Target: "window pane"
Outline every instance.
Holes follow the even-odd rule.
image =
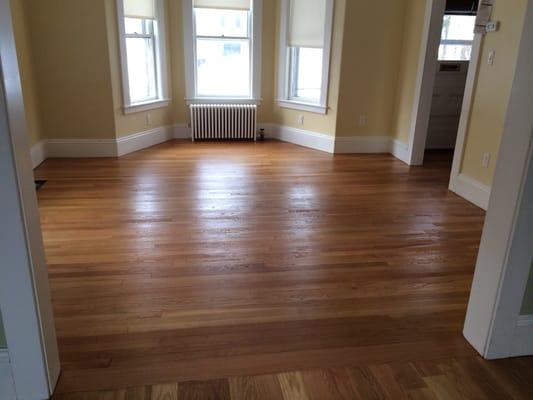
[[[441,44],[439,48],[439,54],[438,59],[441,61],[469,61],[471,58],[472,45],[469,45],[442,44]]]
[[[153,43],[153,39],[149,38],[126,38],[126,44],[128,69],[130,92],[130,99],[132,103],[137,103],[157,98],[156,71],[155,55]]]
[[[322,77],[323,53],[323,49],[311,48],[293,48],[291,52],[292,53],[290,71],[290,97],[304,100],[315,103],[319,102],[321,97]]]
[[[445,15],[443,22],[443,28],[441,38],[443,40],[464,40],[473,41],[474,37],[475,20],[476,16]]]
[[[147,20],[135,18],[125,18],[125,30],[126,34],[153,34],[153,20]]]
[[[250,46],[248,40],[197,39],[197,91],[199,96],[232,97],[251,97],[250,78]]]
[[[197,36],[219,36],[242,37],[248,37],[248,18],[249,12],[241,10],[212,9],[202,8],[196,8],[195,10],[196,32]]]

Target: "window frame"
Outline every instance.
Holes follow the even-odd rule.
[[[329,77],[331,57],[331,48],[333,31],[334,4],[333,0],[326,0],[325,28],[324,33],[323,56],[321,94],[319,102],[309,102],[302,100],[298,100],[291,97],[291,62],[293,49],[288,46],[288,35],[290,19],[290,0],[281,0],[280,25],[280,33],[278,71],[278,98],[277,102],[279,107],[306,111],[321,114],[327,114],[328,106]]]
[[[167,47],[166,40],[165,7],[164,0],[154,0],[155,6],[156,17],[153,21],[154,53],[156,86],[156,98],[141,102],[132,102],[130,96],[130,90],[128,66],[126,40],[129,37],[150,37],[153,35],[139,34],[135,35],[127,34],[125,28],[124,0],[116,0],[117,8],[118,32],[121,66],[123,101],[123,110],[124,114],[128,114],[150,110],[169,106],[170,102],[168,87]]]
[[[185,62],[186,86],[186,100],[187,104],[203,103],[226,104],[224,103],[241,104],[260,104],[261,100],[261,91],[262,71],[261,67],[262,49],[262,0],[250,0],[251,8],[249,12],[249,25],[248,38],[250,45],[250,97],[214,96],[199,96],[197,88],[196,47],[197,40],[194,8],[193,5],[193,0],[182,0],[183,12],[184,46],[185,60],[190,60]]]

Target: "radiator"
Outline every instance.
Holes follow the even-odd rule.
[[[196,104],[190,105],[191,117],[192,139],[197,140],[256,140],[257,106],[253,105],[219,104]]]

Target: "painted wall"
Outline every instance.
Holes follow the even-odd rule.
[[[398,75],[397,88],[395,96],[395,105],[392,123],[392,136],[407,145],[409,138],[409,133],[415,96],[415,91],[421,50],[426,4],[425,0],[406,0],[406,6],[404,18],[404,26],[401,56]]]
[[[521,314],[524,315],[533,315],[533,262],[531,266],[531,267],[528,281],[522,307]]]
[[[115,133],[114,109],[107,37],[104,0],[27,0],[27,11],[35,70],[43,135],[47,138],[113,138]]]
[[[344,26],[344,35],[340,81],[342,82],[339,93],[336,136],[375,135],[391,135],[392,129],[399,67],[402,54],[402,39],[404,26],[405,8],[405,1],[385,0],[380,2],[366,1],[346,1],[346,22]],[[360,120],[361,115],[366,117],[366,122]]]
[[[27,0],[11,0],[10,4],[12,12],[13,25],[20,71],[28,130],[31,145],[38,143],[43,137],[40,118],[36,84],[36,77],[34,69],[34,58],[27,21]]]
[[[498,32],[487,34],[483,40],[480,64],[478,68],[478,77],[475,87],[472,108],[461,169],[461,173],[483,184],[491,186],[499,148],[516,65],[519,44],[522,32],[527,0],[496,0],[491,19],[500,21],[501,25]],[[483,168],[482,161],[484,152],[491,153],[491,162],[488,168]],[[490,50],[496,50],[494,64],[490,67],[486,61]]]
[[[279,107],[275,101],[272,113],[272,122],[281,125],[303,129],[330,135],[335,135],[337,120],[341,62],[342,58],[343,37],[345,20],[346,0],[336,0],[334,8],[334,24],[332,43],[329,88],[328,94],[329,98],[328,104],[329,108],[328,113],[324,115],[289,109]],[[280,1],[276,0],[277,5],[276,22],[275,57],[276,61],[275,84],[273,87],[277,88],[277,64],[279,48],[279,39]],[[299,115],[304,115],[304,124],[299,126],[298,121]]]

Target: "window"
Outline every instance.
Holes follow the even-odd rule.
[[[327,113],[327,95],[333,11],[333,0],[282,0],[279,79],[278,102],[282,107],[295,108],[320,113]]]
[[[167,106],[169,102],[167,97],[164,32],[164,12],[162,0],[118,0],[118,11],[123,84],[124,109],[126,113],[141,111],[153,108]]]
[[[221,100],[219,101],[236,100],[255,102],[259,99],[260,63],[260,40],[255,28],[260,27],[259,12],[254,11],[260,2],[256,0],[185,0],[184,4],[184,22],[186,26],[186,48],[190,56],[191,63],[188,67],[188,96],[190,101]],[[192,26],[187,30],[187,15],[192,16]]]
[[[476,17],[471,15],[444,15],[443,26],[438,57],[440,61],[469,61],[471,57],[472,45],[473,45],[475,21]]]

